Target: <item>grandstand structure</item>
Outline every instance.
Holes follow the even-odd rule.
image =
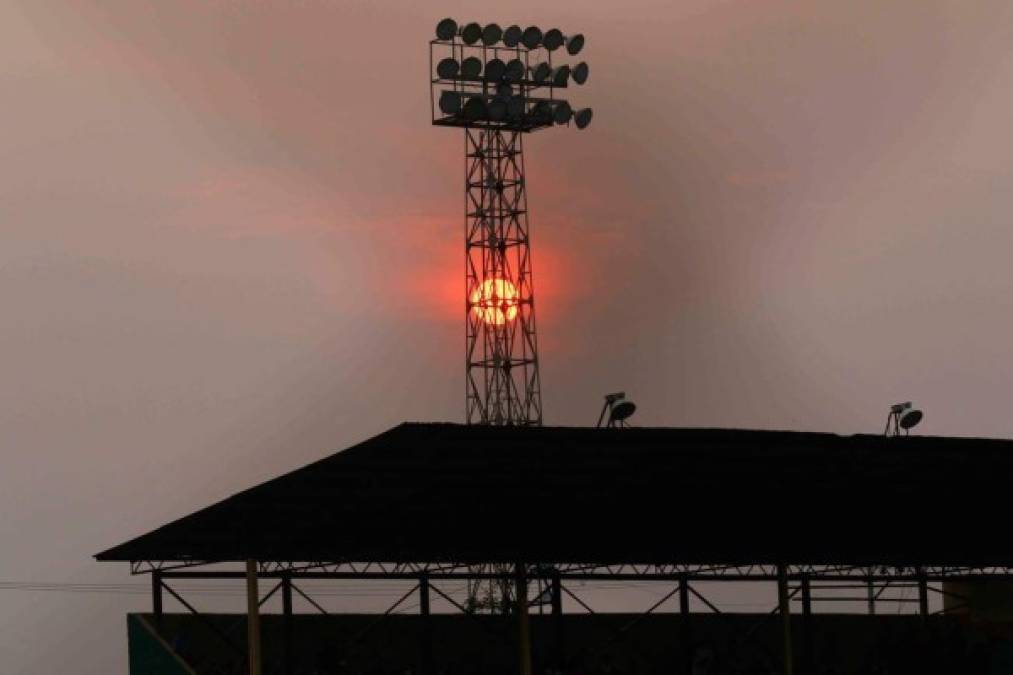
[[[609,580],[664,582],[671,590],[631,623],[656,621],[662,602],[678,608],[672,643],[679,647],[681,670],[690,673],[695,626],[702,620],[688,610],[691,599],[719,611],[698,588],[701,581],[756,581],[777,586],[778,668],[783,673],[805,672],[806,621],[813,616],[813,592],[824,584],[868,589],[870,609],[890,585],[915,588],[919,621],[930,623],[930,596],[949,595],[946,612],[963,611],[947,587],[970,588],[1009,579],[1013,570],[1013,542],[999,534],[996,522],[1005,511],[1008,480],[1013,473],[1013,441],[965,438],[853,436],[797,432],[651,428],[613,429],[403,424],[364,442],[223,500],[97,555],[99,561],[128,562],[133,573],[152,576],[151,639],[170,645],[160,628],[175,621],[161,607],[168,593],[198,616],[197,601],[185,599],[172,585],[190,579],[246,580],[249,597],[245,667],[251,672],[301,673],[292,633],[309,622],[293,612],[293,592],[312,602],[299,585],[308,580],[404,580],[412,584],[407,596],[418,599],[416,672],[435,673],[431,628],[442,619],[430,611],[434,595],[466,610],[440,587],[450,581],[484,579],[508,569],[517,600],[510,616],[482,619],[510,622],[515,673],[566,669],[565,631],[574,623],[564,612],[564,601],[591,610],[576,583]],[[282,593],[283,613],[266,621],[263,638],[273,660],[262,668],[258,609],[263,603],[266,594]],[[549,612],[529,617],[532,606]]]

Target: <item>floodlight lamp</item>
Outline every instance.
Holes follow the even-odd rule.
[[[436,33],[437,39],[444,41],[452,40],[458,34],[458,25],[452,18],[445,18],[438,23],[436,27]]]
[[[516,119],[520,118],[525,114],[526,102],[523,96],[519,95],[513,95],[507,102],[507,113],[510,118]]]
[[[485,118],[487,114],[487,107],[484,101],[479,96],[473,96],[468,99],[463,108],[463,114],[466,119],[470,121],[476,121]]]
[[[491,23],[486,25],[482,32],[482,41],[485,46],[490,46],[500,41],[503,34],[501,27],[495,23]]]
[[[461,76],[466,79],[477,79],[480,75],[482,68],[482,63],[480,59],[476,57],[467,57],[461,62],[460,72]]]
[[[564,64],[554,69],[552,75],[552,85],[556,87],[566,87],[570,74],[570,67]]]
[[[536,123],[551,123],[553,119],[553,109],[549,101],[543,101],[545,100],[536,102],[531,111],[531,116]]]
[[[460,70],[460,65],[456,59],[452,58],[444,58],[437,64],[437,74],[442,79],[451,79],[457,76]]]
[[[636,409],[636,405],[632,401],[624,399],[615,403],[612,407],[610,415],[610,422],[621,422],[632,416]]]
[[[509,48],[515,48],[522,41],[523,31],[518,25],[511,25],[504,31],[502,39],[505,46]]]
[[[574,66],[571,72],[572,78],[578,85],[584,85],[589,75],[589,67],[586,62],[581,62]]]
[[[922,411],[914,408],[912,402],[908,402],[898,403],[891,406],[887,421],[885,432],[887,436],[893,435],[894,436],[900,435],[902,430],[906,433],[920,422],[923,417]]]
[[[488,103],[487,108],[489,118],[494,121],[501,121],[506,118],[508,109],[507,101],[498,97],[493,99]]]
[[[529,50],[537,49],[541,44],[543,39],[542,31],[536,26],[530,26],[523,31],[521,42]]]
[[[546,62],[541,62],[531,69],[531,79],[537,84],[543,84],[548,79],[552,72],[551,66]]]
[[[554,51],[564,45],[564,37],[562,33],[559,29],[554,28],[547,31],[544,36],[542,41],[545,48],[550,51]]]
[[[605,395],[605,402],[598,420],[597,427],[601,427],[603,422],[606,422],[606,426],[612,428],[625,426],[624,421],[634,414],[636,406],[632,401],[626,400],[624,391]]]
[[[473,45],[481,39],[483,32],[481,25],[476,22],[471,22],[463,27],[460,34],[463,41],[468,45]]]
[[[593,114],[592,109],[588,108],[584,108],[575,112],[574,117],[574,121],[578,129],[585,129],[590,124]]]
[[[520,81],[523,79],[525,71],[525,64],[519,59],[511,59],[506,65],[506,67],[503,78],[509,83],[515,83]]]
[[[898,422],[901,428],[907,430],[917,425],[921,420],[923,416],[922,411],[910,407],[900,414]]]
[[[439,101],[439,109],[445,114],[450,115],[454,115],[460,112],[461,108],[461,97],[459,93],[454,91],[445,90],[441,93]]]
[[[583,34],[577,34],[567,37],[565,41],[566,45],[567,51],[571,56],[575,56],[582,50],[585,40]]]
[[[506,70],[506,65],[500,58],[493,58],[486,63],[484,79],[497,82],[503,78]]]
[[[567,101],[560,101],[555,106],[552,114],[554,123],[560,125],[568,123],[572,116],[572,109]]]

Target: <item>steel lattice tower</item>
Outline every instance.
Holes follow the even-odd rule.
[[[515,25],[503,30],[496,24],[459,26],[453,19],[443,19],[436,27],[436,39],[430,42],[431,113],[433,125],[463,128],[465,135],[465,208],[466,418],[468,424],[540,426],[543,420],[536,328],[534,295],[522,134],[572,122],[581,130],[591,122],[591,109],[573,111],[569,103],[557,95],[572,81],[583,85],[589,74],[587,63],[553,66],[551,54],[562,47],[573,57],[583,48],[584,38],[579,33],[566,38],[557,28],[544,32],[533,26],[523,30]],[[468,582],[468,603],[471,610],[516,611],[526,617],[528,605],[524,563],[491,566],[494,573],[508,579],[513,568],[514,582]],[[545,596],[539,585],[538,603]]]
[[[524,172],[522,134],[516,131],[466,129],[466,326],[467,336],[466,367],[466,410],[468,424],[490,424],[541,425],[542,417],[533,284]]]
[[[591,109],[576,111],[558,95],[572,82],[583,85],[588,76],[588,64],[553,65],[552,53],[565,46],[568,54],[577,55],[585,41],[580,33],[566,38],[558,28],[543,32],[536,27],[502,29],[496,24],[460,26],[449,18],[438,23],[435,40],[430,41],[431,107],[433,125],[463,128],[465,133],[466,347],[466,419],[468,424],[539,426],[543,419],[522,134],[572,122],[584,129],[591,121]]]

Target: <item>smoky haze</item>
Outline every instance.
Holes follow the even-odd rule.
[[[1006,0],[719,1],[535,3],[456,2],[236,1],[10,0],[0,6],[0,318],[0,542],[0,580],[135,583],[120,566],[96,565],[90,554],[408,419],[463,421],[463,144],[459,132],[429,127],[426,43],[441,16],[553,26],[585,32],[591,77],[574,99],[596,110],[589,130],[551,130],[525,140],[546,423],[592,424],[605,392],[623,388],[637,401],[639,425],[724,426],[862,432],[881,431],[889,404],[912,398],[927,412],[920,433],[1008,437],[1013,317],[1013,171],[1013,6]],[[0,590],[0,651],[8,673],[126,673],[124,612],[148,608],[145,596]]]

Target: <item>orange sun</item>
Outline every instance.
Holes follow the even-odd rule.
[[[473,290],[470,296],[470,303],[475,314],[485,323],[499,326],[514,319],[518,313],[519,295],[517,289],[511,281],[504,279],[487,279],[481,285]]]

